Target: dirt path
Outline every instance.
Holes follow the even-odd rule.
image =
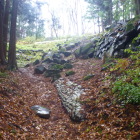
[[[20,68],[18,72],[14,73],[11,73],[10,81],[12,82],[13,88],[12,90],[17,93],[12,94],[7,97],[3,96],[2,98],[7,101],[6,102],[4,106],[4,110],[0,110],[4,117],[3,116],[0,120],[2,122],[0,126],[5,125],[5,132],[1,131],[4,140],[11,139],[24,139],[51,140],[80,139],[84,139],[80,137],[81,129],[79,124],[72,122],[61,104],[61,102],[56,89],[54,85],[49,78],[45,78],[40,75],[33,75],[33,67],[28,68]],[[95,65],[93,60],[76,61],[73,69],[76,73],[75,76],[70,76],[69,79],[79,84],[82,84],[82,79],[85,74],[90,72],[94,72],[99,68],[97,67],[93,68]],[[51,111],[51,116],[48,120],[46,119],[42,119],[37,116],[31,111],[30,107],[34,105],[41,105],[50,109]],[[62,74],[64,78],[65,70]],[[4,128],[0,127],[0,131]],[[12,104],[12,109],[11,107]]]
[[[47,79],[42,76],[34,75],[33,76],[33,71],[30,67],[29,69],[20,69],[21,72],[20,77],[24,77],[24,78],[20,80],[25,80],[25,87],[28,87],[24,90],[30,95],[26,95],[26,101],[28,104],[28,106],[36,105],[41,105],[50,109],[51,111],[51,115],[50,119],[46,120],[47,119],[42,119],[34,115],[30,115],[31,123],[30,125],[31,133],[38,135],[35,137],[38,139],[58,140],[61,139],[68,139],[66,138],[72,139],[74,136],[76,140],[77,139],[78,129],[78,124],[73,123],[63,108],[63,107],[61,104],[60,98],[59,98],[55,87],[53,83],[52,84],[50,79]]]
[[[75,74],[65,78],[65,72],[68,70],[64,70],[61,74],[64,79],[68,79],[80,85],[85,89],[86,95],[82,95],[80,102],[84,103],[86,112],[87,118],[84,122],[78,123],[72,122],[61,104],[61,101],[57,93],[54,83],[51,83],[51,79],[42,77],[44,75],[34,75],[34,68],[32,67],[19,69],[19,71],[9,73],[9,76],[5,78],[0,78],[0,140],[66,140],[114,140],[114,139],[118,140],[122,139],[127,140],[129,135],[132,140],[139,140],[140,136],[140,130],[139,132],[140,124],[140,119],[139,106],[131,105],[127,105],[126,107],[122,107],[120,104],[113,104],[114,98],[109,87],[110,81],[104,79],[109,73],[105,72],[101,72],[101,60],[93,59],[89,59],[85,60],[75,60],[73,64],[74,64],[74,68],[72,70],[76,72]],[[44,119],[40,118],[33,113],[30,108],[30,107],[34,105],[41,105],[50,109],[51,111],[51,117],[48,119]],[[86,81],[83,80],[84,75],[85,76],[89,74],[94,74],[94,77]]]

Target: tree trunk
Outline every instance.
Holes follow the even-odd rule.
[[[6,58],[7,46],[7,41],[8,31],[8,27],[9,15],[10,1],[11,0],[6,0],[5,10],[4,15],[4,20],[3,25],[4,23],[3,30],[4,28],[3,37],[3,42],[4,44],[3,49],[5,58]]]
[[[4,8],[4,0],[0,0],[0,64],[5,65],[3,64],[7,64],[6,63],[4,55],[3,44],[4,44],[3,41],[3,22]]]
[[[136,11],[136,15],[140,15],[140,0],[135,0]]]
[[[108,11],[108,19],[109,25],[111,25],[113,20],[113,13],[112,9],[113,5],[112,0],[109,0],[108,7],[109,8]]]
[[[18,3],[20,1],[16,0],[13,0],[12,9],[11,21],[10,36],[9,48],[8,63],[8,68],[11,70],[15,69],[16,67],[17,69],[16,56],[16,23],[17,17]]]

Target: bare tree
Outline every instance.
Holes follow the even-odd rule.
[[[10,2],[10,0],[6,0],[5,8],[4,17],[3,21],[4,19],[3,24],[4,24],[3,29],[4,29],[3,36],[3,44],[4,42],[3,46],[4,50],[3,48],[5,58],[6,58],[7,46],[8,30],[9,16]]]
[[[133,0],[135,1],[136,11],[136,15],[139,15],[140,13],[140,0]]]
[[[0,0],[0,64],[2,64],[2,65],[6,64],[4,53],[4,49],[3,44],[4,46],[3,39],[3,24],[4,10],[4,0]]]
[[[79,32],[79,27],[78,22],[79,24],[78,15],[79,17],[78,13],[79,9],[79,5],[77,4],[79,4],[79,0],[73,0],[73,1],[72,5],[71,3],[68,2],[70,1],[66,1],[67,11],[67,13],[69,18],[68,22],[69,20],[69,26],[70,24],[69,29],[69,30],[73,30],[73,32],[75,32],[78,36]],[[72,28],[74,29],[71,29]]]
[[[17,68],[16,57],[16,28],[17,14],[19,0],[13,0],[12,7],[11,23],[10,34],[9,50],[8,61],[8,68],[12,70],[13,69]]]

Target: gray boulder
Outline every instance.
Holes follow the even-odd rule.
[[[57,58],[55,59],[61,59],[63,56],[62,57],[61,53],[54,53],[52,57],[53,59]]]
[[[53,62],[53,60],[49,58],[46,58],[46,59],[41,62],[44,63],[49,63]]]
[[[36,115],[37,115],[42,118],[49,119],[50,117],[50,110],[46,108],[39,105],[35,105],[30,108],[34,111],[35,111]]]
[[[65,57],[67,57],[71,55],[71,52],[65,51],[60,53],[64,54]]]
[[[45,77],[51,77],[52,78],[52,82],[53,82],[61,77],[60,72],[62,71],[58,70],[54,70],[54,69],[49,70],[51,69],[47,70],[46,70],[44,74]]]
[[[73,68],[73,65],[69,63],[65,63],[64,65],[64,69],[69,69]]]
[[[43,74],[46,70],[46,68],[42,65],[37,66],[34,70],[34,74]]]
[[[37,60],[34,61],[36,62],[33,62],[33,65],[36,65],[40,63],[40,62],[37,58]]]
[[[66,45],[66,50],[71,50],[76,47],[75,43],[73,43],[69,44],[67,47]]]

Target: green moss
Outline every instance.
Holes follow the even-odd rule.
[[[140,34],[132,40],[133,45],[134,44],[139,40],[140,40]]]
[[[65,52],[67,50],[63,47],[58,51],[63,52]]]
[[[86,76],[82,79],[85,81],[90,79],[95,76],[92,74],[90,74]]]
[[[49,68],[56,70],[63,70],[64,66],[63,68],[63,65],[58,64],[54,64]]]
[[[82,47],[81,48],[81,52],[79,53],[84,54],[88,53],[88,52],[91,48],[92,47],[92,43],[88,43],[86,46]]]
[[[4,72],[0,72],[0,78],[4,78],[8,76],[8,74]]]
[[[129,21],[126,26],[126,30],[127,32],[135,28],[135,26],[136,22],[140,19],[140,15],[137,16]]]
[[[139,59],[140,53],[136,52],[135,53],[131,52],[131,54],[129,58],[130,60],[131,58],[131,62],[127,68],[121,75],[113,84],[112,92],[113,92],[115,96],[116,94],[116,99],[124,104],[130,103],[133,104],[140,104],[140,69],[138,61]]]
[[[64,65],[64,69],[69,69],[73,68],[72,64],[68,63],[67,63],[65,64]]]
[[[78,58],[80,55],[80,48],[78,49],[74,52],[76,58]]]
[[[74,75],[76,73],[73,71],[68,71],[64,74],[66,74],[66,76]]]

